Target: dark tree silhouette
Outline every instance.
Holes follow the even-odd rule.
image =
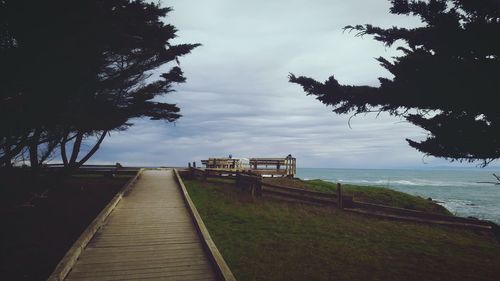
[[[394,75],[393,79],[379,78],[380,87],[342,85],[332,76],[323,83],[301,76],[290,75],[290,81],[301,85],[308,95],[314,95],[323,103],[334,107],[333,111],[338,114],[383,111],[402,117],[429,132],[428,139],[419,142],[407,139],[411,146],[426,154],[451,160],[480,161],[485,165],[500,157],[500,113],[498,101],[500,97],[500,0],[435,0],[421,1],[393,0],[390,12],[394,14],[418,16],[425,26],[410,29],[397,27],[387,28],[376,27],[369,24],[352,26],[346,26],[345,30],[356,32],[357,36],[370,35],[387,46],[391,46],[396,42],[403,42],[404,47],[398,47],[404,54],[391,60],[381,57],[377,59],[384,68]]]
[[[199,44],[170,44],[176,33],[175,27],[162,21],[171,9],[140,0],[119,0],[37,1],[5,0],[0,3],[0,165],[8,165],[16,156],[28,155],[33,168],[48,159],[59,146],[63,163],[68,167],[73,168],[80,166],[96,152],[108,132],[115,130],[123,130],[131,125],[129,119],[144,117],[171,122],[180,117],[177,105],[155,101],[156,97],[171,92],[173,83],[185,82],[181,69],[177,66],[179,57],[188,53]],[[79,156],[82,143],[95,136],[97,140],[86,155]],[[171,68],[165,73],[158,73],[158,67],[167,65]]]

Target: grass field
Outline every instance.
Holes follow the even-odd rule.
[[[390,221],[354,215],[331,208],[313,206],[279,201],[271,198],[262,198],[252,201],[245,194],[238,192],[230,181],[211,180],[204,182],[193,180],[185,180],[188,190],[215,242],[238,280],[242,281],[251,280],[500,280],[500,246],[477,233],[442,227]]]

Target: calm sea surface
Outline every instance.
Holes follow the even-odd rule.
[[[296,170],[298,177],[304,179],[321,179],[326,181],[355,184],[370,186],[380,186],[415,195],[425,198],[431,197],[456,215],[465,217],[471,216],[500,223],[500,185],[487,184],[478,182],[491,182],[495,181],[492,170],[476,169],[460,169],[452,170],[446,169],[424,170],[417,170],[403,169],[399,170],[387,169],[332,169],[300,168]]]

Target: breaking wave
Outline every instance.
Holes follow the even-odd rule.
[[[364,185],[385,186],[392,186],[396,185],[403,186],[430,186],[453,187],[459,187],[476,186],[480,186],[484,184],[473,182],[469,182],[447,181],[436,181],[419,179],[403,180],[393,180],[389,179],[381,180],[361,180],[339,179],[334,180],[330,180],[333,182],[342,182],[356,184]]]

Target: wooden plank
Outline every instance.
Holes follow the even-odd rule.
[[[166,244],[170,245],[175,244],[180,244],[197,243],[199,238],[195,236],[187,237],[183,237],[177,236],[175,237],[152,237],[143,239],[139,237],[135,239],[124,239],[114,240],[110,239],[102,240],[102,239],[94,241],[88,244],[88,247],[98,247],[102,248],[109,247],[117,245],[121,247],[126,243],[128,244],[132,244],[135,246],[144,246],[149,244],[154,245],[161,245]]]
[[[159,235],[171,233],[190,233],[193,228],[188,228],[184,226],[180,226],[172,228],[153,228],[141,229],[143,228],[132,229],[124,227],[117,227],[107,232],[107,236],[112,237],[126,237],[134,235],[151,236],[155,235]],[[129,230],[128,233],[118,232],[124,229]],[[151,233],[153,231],[156,233]]]
[[[202,277],[213,276],[213,274],[210,270],[204,269],[193,269],[185,271],[156,271],[148,272],[137,274],[124,274],[112,276],[88,276],[90,277],[81,276],[75,277],[69,276],[67,280],[89,281],[104,280],[108,281],[123,280],[142,280],[150,278],[161,280],[191,280],[198,277]],[[213,277],[208,280],[214,280]]]
[[[205,272],[194,272],[188,273],[184,272],[183,274],[164,274],[158,273],[139,276],[120,276],[103,278],[97,280],[108,281],[112,281],[119,280],[123,281],[130,280],[164,280],[181,281],[188,280],[186,281],[203,280],[214,280],[214,277],[209,275]],[[72,280],[79,281],[96,281],[95,276],[90,278],[69,278],[66,280],[70,281]]]
[[[180,231],[176,229],[175,231],[163,231],[160,233],[145,233],[129,234],[111,235],[107,235],[99,239],[101,242],[124,241],[140,241],[152,239],[159,239],[163,238],[167,239],[176,238],[199,238],[191,231],[183,231],[185,230]]]
[[[137,264],[148,263],[153,262],[180,262],[192,260],[206,260],[205,257],[206,257],[203,251],[196,251],[195,253],[192,251],[171,251],[167,252],[157,252],[156,255],[147,255],[144,259],[138,260],[132,256],[123,256],[118,259],[105,259],[100,256],[83,256],[79,262],[82,262],[82,266],[93,264],[107,264],[109,265],[127,263],[133,261]]]
[[[141,242],[149,242],[160,241],[191,240],[195,241],[199,238],[195,234],[191,233],[182,234],[178,234],[173,232],[169,233],[164,233],[160,236],[151,236],[153,235],[147,236],[145,235],[120,237],[116,238],[116,236],[112,236],[111,238],[107,236],[101,239],[97,239],[91,243],[114,243],[119,242],[117,243],[126,242],[130,243]]]
[[[72,270],[97,270],[100,266],[104,266],[112,270],[121,266],[126,265],[130,267],[139,267],[145,264],[175,264],[190,263],[191,261],[195,262],[205,262],[205,257],[203,253],[199,255],[192,255],[180,256],[178,255],[174,256],[170,255],[162,257],[150,257],[146,259],[137,260],[135,259],[128,259],[120,261],[111,261],[107,260],[99,262],[100,261],[91,261],[93,260],[82,261],[82,264],[77,268]],[[133,265],[129,264],[133,263]]]
[[[205,262],[203,263],[193,264],[169,265],[165,265],[155,266],[145,265],[139,268],[135,268],[131,269],[129,266],[114,270],[104,271],[103,270],[97,271],[92,270],[90,271],[76,271],[72,272],[71,277],[76,279],[81,278],[87,278],[92,277],[101,279],[102,278],[110,277],[114,278],[128,276],[126,277],[137,276],[137,277],[144,276],[155,276],[152,274],[170,275],[174,276],[179,275],[186,275],[195,272],[202,272],[210,275],[211,267]]]
[[[140,253],[130,253],[126,255],[119,256],[115,255],[82,255],[78,262],[82,265],[90,264],[111,263],[126,263],[131,260],[135,262],[136,261],[142,262],[152,260],[164,259],[169,258],[183,258],[187,257],[191,259],[194,257],[202,256],[205,257],[203,250],[197,251],[187,251],[183,250],[171,250],[162,252]]]
[[[205,259],[190,259],[179,262],[166,262],[161,260],[156,262],[142,263],[136,263],[132,261],[114,264],[89,264],[85,267],[77,268],[71,275],[73,278],[90,277],[94,275],[111,275],[109,276],[117,275],[124,272],[124,267],[127,271],[142,272],[155,270],[160,268],[169,270],[170,271],[185,271],[185,269],[194,268],[203,268],[209,271],[211,270]]]

